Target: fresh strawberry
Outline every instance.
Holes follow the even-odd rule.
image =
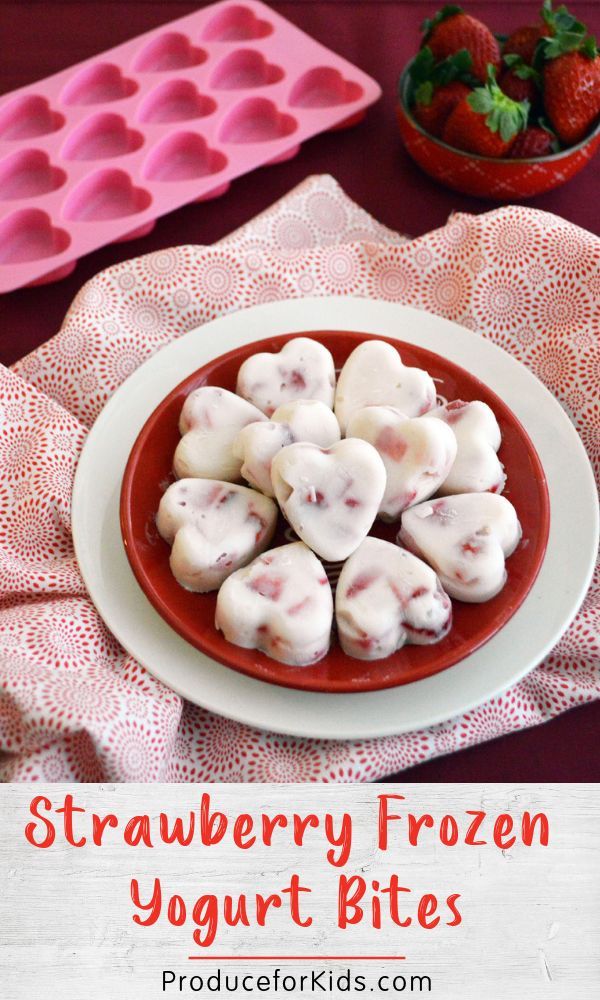
[[[574,144],[583,139],[600,113],[600,58],[594,45],[594,49],[567,52],[548,62],[544,68],[544,101],[546,113],[559,138],[567,145]]]
[[[555,139],[551,132],[539,126],[531,126],[519,134],[512,145],[508,154],[510,158],[527,159],[540,157],[550,155],[556,151],[555,146]]]
[[[504,94],[496,82],[494,69],[490,65],[488,79],[485,86],[477,88],[457,105],[448,118],[442,134],[443,140],[450,145],[462,150],[484,156],[499,158],[507,155],[518,133],[526,128],[529,110],[528,102],[517,103]]]
[[[420,51],[411,64],[409,73],[414,95],[413,115],[421,126],[432,135],[440,136],[444,125],[449,115],[458,102],[471,91],[466,81],[473,81],[470,74],[471,58],[467,51],[463,50],[437,63],[429,47],[425,46]]]
[[[583,139],[600,113],[600,58],[594,37],[588,35],[585,25],[575,19],[564,6],[554,11],[550,0],[545,0],[542,14],[550,34],[544,37],[536,53],[536,63],[542,66],[543,72],[544,104],[547,115],[556,133],[564,144],[571,145]]]
[[[464,13],[461,7],[450,4],[445,6],[431,19],[425,21],[422,27],[424,32],[423,45],[429,46],[436,60],[441,60],[465,48],[470,53],[472,60],[472,74],[478,81],[485,82],[487,75],[487,67],[489,63],[498,69],[500,65],[500,50],[498,42],[484,23]]]
[[[530,25],[521,27],[511,33],[504,44],[503,49],[503,54],[515,54],[521,57],[524,63],[532,64],[537,44],[544,33],[544,30],[541,25]]]
[[[449,116],[457,104],[470,93],[470,89],[466,84],[459,81],[455,81],[441,86],[434,91],[429,102],[420,102],[417,98],[414,108],[414,116],[419,124],[430,134],[437,137],[441,136],[443,128]]]

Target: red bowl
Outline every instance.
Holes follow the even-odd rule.
[[[527,159],[501,159],[479,156],[456,149],[427,133],[414,118],[410,109],[409,94],[409,63],[401,77],[399,87],[399,99],[396,111],[400,133],[407,151],[414,161],[429,175],[446,186],[463,193],[479,197],[502,201],[532,197],[560,186],[581,170],[591,159],[600,145],[600,121],[592,132],[578,144],[558,153],[543,157]]]
[[[316,665],[298,668],[283,665],[261,653],[230,645],[214,627],[216,593],[201,595],[188,592],[178,585],[169,569],[169,547],[156,532],[155,517],[162,494],[173,479],[171,468],[174,450],[179,439],[178,418],[184,400],[191,391],[203,385],[216,385],[235,391],[238,368],[247,357],[260,351],[278,351],[291,337],[284,335],[244,345],[206,364],[179,384],[159,405],[144,425],[133,447],[124,473],[120,502],[121,529],[127,556],[140,586],[156,610],[183,638],[212,658],[255,678],[294,688],[325,692],[352,692],[376,690],[416,681],[452,666],[489,640],[513,616],[533,585],[545,553],[549,528],[549,501],[543,470],[534,448],[523,427],[499,397],[468,372],[444,358],[422,348],[386,338],[374,338],[359,332],[312,331],[294,336],[311,336],[330,350],[339,369],[354,348],[365,339],[385,339],[400,350],[404,363],[426,369],[437,382],[440,393],[448,399],[483,400],[494,410],[501,429],[503,442],[500,454],[508,475],[507,497],[514,503],[523,528],[523,539],[508,563],[508,583],[497,597],[482,605],[454,602],[454,625],[447,638],[432,646],[406,646],[388,658],[370,663],[347,657],[334,640],[327,656]],[[399,526],[376,522],[373,533],[393,542]],[[281,516],[273,545],[290,541],[290,529]]]

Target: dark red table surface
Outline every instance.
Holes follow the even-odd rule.
[[[8,365],[55,334],[79,286],[100,270],[123,259],[178,243],[212,243],[247,221],[310,174],[331,172],[350,196],[388,226],[416,236],[443,224],[453,210],[480,213],[494,205],[442,189],[423,175],[404,153],[395,129],[393,109],[398,72],[417,47],[420,22],[440,5],[436,2],[394,2],[390,0],[293,0],[271,4],[277,11],[375,77],[383,86],[384,96],[357,128],[311,139],[293,161],[257,171],[234,182],[228,194],[216,201],[185,207],[159,220],[153,232],[142,240],[104,248],[80,261],[73,275],[59,283],[0,296],[0,361]],[[106,0],[99,2],[0,2],[0,36],[3,41],[0,68],[0,94],[25,85],[206,4],[195,3]],[[578,708],[545,725],[457,753],[402,772],[402,781],[600,781],[600,702]],[[600,229],[600,155],[575,180],[563,188],[529,201],[530,205],[556,213],[597,233]],[[468,10],[502,34],[534,19],[542,2],[481,0],[466,4]],[[571,6],[595,34],[600,36],[600,3],[596,0],[573,0]]]

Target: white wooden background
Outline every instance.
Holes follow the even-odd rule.
[[[150,928],[137,927],[131,920],[130,877],[136,876],[147,886],[156,874],[167,888],[191,900],[203,892],[277,891],[296,870],[313,889],[308,908],[315,921],[307,931],[294,926],[282,910],[264,928],[222,929],[212,950],[217,954],[405,954],[408,960],[380,970],[376,962],[352,967],[374,981],[379,971],[431,975],[435,1000],[597,1000],[600,995],[600,786],[408,785],[399,786],[219,785],[190,787],[169,785],[61,786],[10,785],[0,788],[0,997],[4,1000],[118,1000],[151,1000],[165,996],[206,996],[210,994],[161,992],[161,972],[165,968],[187,975],[213,972],[211,963],[189,961],[187,956],[200,950],[192,943],[192,925],[177,929],[162,921]],[[209,791],[214,806],[234,816],[241,812],[352,812],[355,842],[346,871],[384,880],[395,870],[416,895],[430,890],[441,897],[460,890],[463,921],[459,928],[399,929],[387,922],[382,931],[373,931],[366,922],[343,932],[335,927],[337,871],[324,862],[325,840],[314,830],[303,850],[294,847],[286,831],[276,832],[275,847],[238,851],[229,839],[217,848],[159,846],[152,850],[127,848],[112,831],[110,847],[72,849],[59,836],[51,849],[35,851],[22,836],[32,795],[43,792],[58,805],[68,790],[88,809],[129,817],[139,812],[184,814],[197,805],[201,791]],[[491,816],[506,810],[519,817],[525,809],[546,811],[550,819],[550,848],[443,847],[432,840],[432,846],[396,847],[383,854],[376,849],[378,794],[395,791],[407,796],[401,812],[463,815],[465,809],[485,808]],[[258,963],[228,965],[229,972],[262,971]],[[291,963],[288,972],[307,972],[311,964]]]

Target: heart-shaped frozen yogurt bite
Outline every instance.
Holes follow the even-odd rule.
[[[169,486],[160,502],[157,518],[157,528],[164,540],[172,546],[170,560],[171,569],[177,581],[187,589],[202,593],[217,589],[231,573],[248,563],[268,545],[274,533],[277,517],[277,508],[272,500],[246,487],[208,479],[182,479]]]
[[[390,406],[369,406],[354,412],[351,416],[347,426],[347,437],[363,439],[373,445],[381,457],[385,466],[387,479],[385,492],[379,508],[379,516],[383,519],[392,521],[397,519],[403,510],[433,495],[449,473],[457,451],[456,439],[450,427],[441,421],[425,421],[421,418],[408,418],[399,410]]]
[[[521,539],[521,529],[515,509],[505,497],[490,493],[469,493],[425,502],[408,510],[403,514],[399,540],[410,550],[427,561],[436,571],[443,587],[452,598],[475,603],[487,601],[500,592],[507,578],[505,559],[512,554]]]
[[[335,389],[335,371],[332,355],[322,344],[310,338],[298,337],[287,342],[279,353],[262,352],[248,358],[239,368],[236,391],[243,397],[270,417],[278,407],[284,403],[299,399],[320,400],[332,409]]]
[[[333,599],[330,585],[322,564],[305,544],[297,542],[272,549],[232,575],[225,582],[218,593],[215,624],[228,641],[242,647],[259,649],[267,655],[286,664],[302,666],[317,662],[326,654],[329,648],[333,613]]]
[[[488,492],[501,493],[505,485],[506,477],[503,466],[496,454],[501,444],[501,433],[495,415],[488,405],[480,401],[465,402],[457,400],[431,410],[425,416],[443,421],[453,430],[457,443],[457,454],[451,469],[439,492],[444,495],[472,492]]]
[[[434,571],[420,559],[403,548],[375,537],[367,537],[345,563],[336,588],[335,609],[338,634],[342,649],[350,656],[361,659],[374,660],[389,656],[406,643],[431,644],[439,641],[449,632],[452,620],[451,600],[443,590]]]
[[[240,431],[234,443],[234,455],[242,461],[241,475],[254,487],[268,496],[275,496],[271,479],[271,466],[273,458],[284,447],[298,441],[303,441],[326,447],[340,440],[340,430],[335,416],[329,407],[317,400],[298,400],[278,407],[269,421],[250,424]]]
[[[296,443],[282,449],[273,459],[271,473],[275,495],[285,516],[300,538],[323,559],[333,561],[345,559],[355,550],[371,528],[385,490],[386,476],[384,465],[376,450],[368,443],[359,439],[345,439],[324,450],[310,443]]]
[[[387,405],[394,406],[409,417],[419,416],[435,406],[436,392],[433,380],[426,371],[405,366],[397,350],[385,341],[367,340],[354,349],[346,361],[339,375],[335,398],[335,411],[343,434],[352,413],[364,407],[374,405]]]
[[[240,430],[251,422],[266,421],[265,415],[245,400],[225,389],[213,386],[204,386],[190,393],[185,402],[180,415],[179,428],[182,437],[175,451],[173,467],[177,478],[193,477],[231,481],[240,479],[241,461],[233,455],[233,444]]]

